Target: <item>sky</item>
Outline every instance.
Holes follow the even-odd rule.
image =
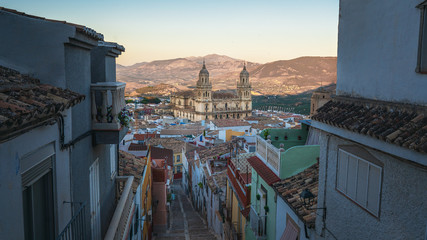
[[[210,0],[123,0],[119,1],[105,0],[75,0],[71,1],[57,0],[0,0],[0,6],[34,15],[52,19],[62,20],[87,26],[104,35],[105,40],[119,43],[125,47],[126,51],[117,59],[117,63],[124,65],[131,65],[135,63],[192,56],[203,56],[214,53],[252,62],[264,63],[273,61],[291,59],[302,56],[337,56],[338,0],[307,0],[303,1],[295,0]]]

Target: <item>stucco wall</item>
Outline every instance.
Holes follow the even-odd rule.
[[[269,211],[267,215],[267,239],[275,239],[276,231],[275,227],[276,219],[276,206],[275,193],[273,189],[260,177],[254,169],[252,169],[251,196],[251,205],[256,206],[255,209],[260,214],[260,200],[257,200],[256,195],[261,187],[262,184],[267,191],[267,206],[269,207]]]
[[[292,219],[298,226],[300,230],[298,239],[301,240],[306,240],[310,239],[310,235],[308,234],[308,238],[306,237],[304,228],[305,228],[304,222],[300,220],[293,210],[290,208],[280,196],[278,196],[277,201],[276,223],[276,240],[280,240],[280,239],[284,232],[286,227],[287,219],[287,215],[292,218]],[[307,229],[309,233],[311,233],[309,229]]]
[[[413,165],[406,161],[400,160],[384,153],[364,147],[367,151],[384,164],[383,171],[379,219],[373,216],[340,193],[335,190],[336,182],[336,177],[337,155],[338,145],[348,145],[355,144],[333,136],[328,137],[323,131],[320,138],[321,144],[319,174],[319,186],[318,207],[326,206],[327,210],[326,223],[326,228],[330,231],[323,231],[327,238],[332,238],[330,232],[339,239],[353,239],[355,235],[360,239],[423,239],[425,235],[425,227],[427,216],[427,206],[424,202],[427,197],[427,191],[424,191],[427,180],[427,170]],[[316,218],[316,230],[318,234],[322,233],[323,222],[322,221],[323,210],[318,210],[316,214],[321,215]]]
[[[415,7],[422,2],[421,0],[412,0],[404,1],[394,0],[372,1],[350,1],[340,0],[340,7],[338,41],[337,88],[337,94],[390,101],[399,101],[422,104],[427,104],[425,92],[427,88],[427,76],[415,72],[417,61],[420,20],[420,10]]]
[[[303,145],[301,146],[297,146],[290,148],[284,152],[281,153],[280,175],[279,178],[284,179],[293,176],[303,171],[311,166],[316,163],[319,156],[319,151],[320,145]]]
[[[23,200],[23,190],[22,188],[20,159],[26,154],[34,151],[45,145],[53,143],[55,148],[55,154],[53,164],[54,168],[53,175],[54,189],[55,215],[57,219],[57,231],[61,232],[71,217],[71,211],[70,204],[63,204],[64,201],[71,202],[70,189],[69,155],[68,151],[60,151],[59,134],[58,127],[55,123],[54,125],[39,127],[6,142],[0,144],[0,154],[1,158],[0,165],[0,200],[0,239],[24,239]]]
[[[0,29],[2,29],[0,44],[0,65],[17,70],[24,74],[29,74],[41,80],[43,83],[50,84],[60,87],[65,88],[64,55],[64,43],[69,41],[69,37],[73,37],[75,33],[75,27],[70,26],[59,22],[50,22],[39,19],[33,19],[10,13],[0,11]]]

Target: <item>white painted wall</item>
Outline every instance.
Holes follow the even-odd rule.
[[[420,19],[420,10],[415,7],[422,2],[421,0],[411,0],[403,1],[399,0],[355,1],[341,0],[340,5],[338,43],[337,86],[337,94],[389,101],[398,101],[421,104],[427,104],[427,75],[416,73]]]
[[[307,240],[313,235],[312,231],[308,227],[307,229],[307,233],[309,237],[309,238],[306,238],[304,227],[304,222],[300,220],[293,210],[290,208],[280,196],[277,197],[276,218],[276,240],[280,240],[280,239],[284,232],[286,227],[286,220],[287,214],[291,217],[294,222],[297,223],[300,230],[299,235],[299,240]]]
[[[1,158],[0,165],[0,201],[0,239],[24,239],[22,187],[21,184],[21,171],[20,160],[26,154],[36,151],[45,145],[53,143],[55,148],[55,154],[53,162],[54,171],[53,173],[54,191],[56,203],[55,215],[58,228],[61,232],[71,218],[71,207],[69,203],[63,203],[64,201],[71,202],[70,189],[70,163],[69,150],[61,151],[59,139],[59,135],[58,124],[45,126],[39,127],[32,130],[8,141],[0,144],[0,154]],[[68,116],[64,120],[66,125],[65,130],[65,141],[69,141],[71,126],[69,125],[72,111],[68,110],[66,112]],[[13,231],[8,230],[13,229]]]

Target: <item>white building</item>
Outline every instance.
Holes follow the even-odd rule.
[[[359,239],[425,239],[427,220],[427,192],[425,186],[427,179],[427,118],[425,114],[427,110],[427,86],[426,65],[427,61],[426,10],[425,2],[419,0],[403,1],[390,0],[368,1],[341,1],[340,6],[338,43],[337,96],[331,101],[324,105],[313,118],[312,126],[320,131],[320,163],[318,207],[322,208],[317,211],[316,230],[318,235],[327,239],[349,239],[357,237]]]

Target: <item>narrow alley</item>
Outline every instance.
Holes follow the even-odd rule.
[[[185,194],[182,189],[181,185],[181,181],[175,181],[172,187],[175,195],[175,199],[171,203],[171,211],[169,215],[170,221],[169,229],[165,232],[155,232],[153,239],[158,240],[170,240],[174,239],[181,240],[195,240],[210,239],[215,240],[217,239],[213,233],[209,230],[204,220],[194,209],[189,199]]]

